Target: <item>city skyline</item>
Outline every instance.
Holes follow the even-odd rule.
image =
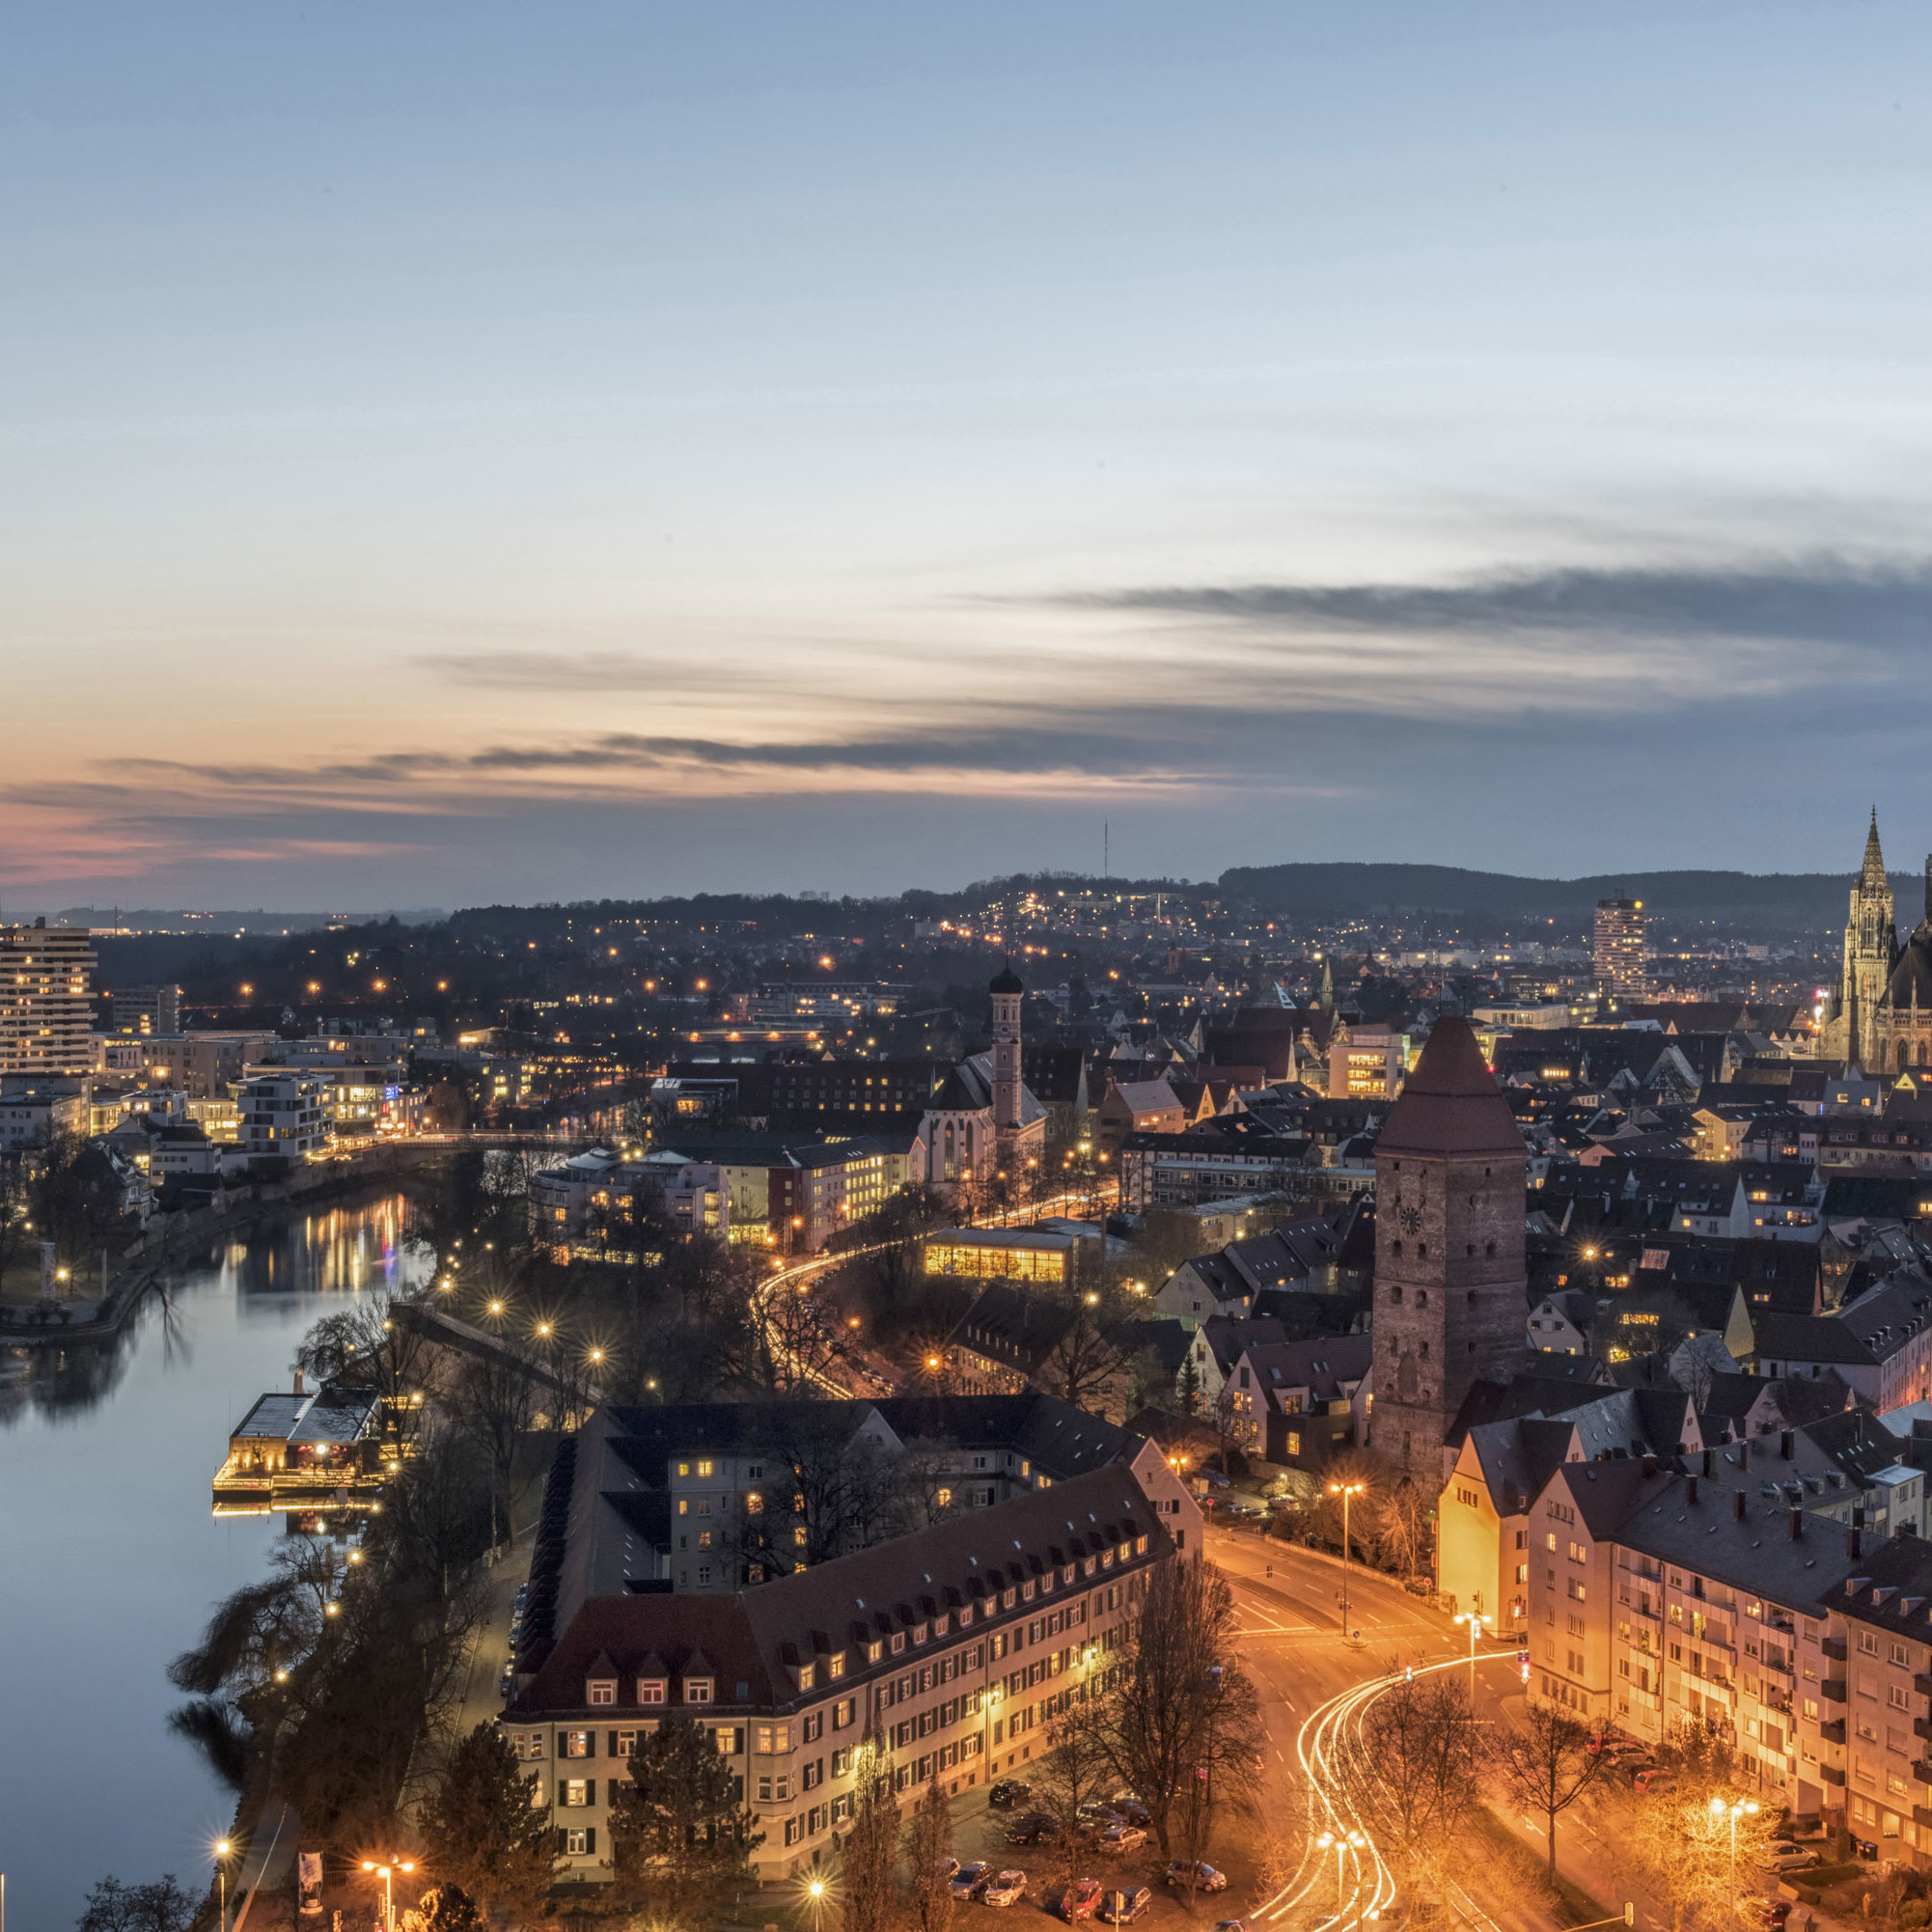
[[[1318,20],[1238,7],[1202,31],[1149,9],[992,10],[940,23],[840,8],[807,25],[775,10],[731,23],[582,9],[564,32],[511,13],[425,10],[374,31],[228,14],[36,22],[3,88],[24,194],[0,220],[11,256],[10,770],[0,810],[0,893],[8,903],[447,904],[721,889],[883,892],[1049,866],[1124,873],[1211,876],[1229,865],[1366,856],[1561,873],[1667,863],[1691,830],[1697,863],[1763,870],[1835,869],[1847,820],[1916,777],[1909,704],[1932,573],[1923,549],[1923,121],[1896,80],[1932,31],[1904,8],[1531,11],[1382,7]],[[1767,759],[1804,771],[1796,805],[1766,797]]]

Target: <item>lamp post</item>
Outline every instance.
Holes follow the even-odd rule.
[[[1722,1796],[1713,1796],[1709,1802],[1709,1810],[1713,1818],[1725,1818],[1728,1823],[1729,1876],[1727,1896],[1728,1923],[1734,1932],[1736,1923],[1736,1833],[1738,1817],[1756,1814],[1760,1808],[1756,1801],[1738,1799],[1727,1802]]]
[[[1469,1693],[1472,1711],[1475,1707],[1476,1696],[1475,1665],[1478,1633],[1481,1627],[1491,1623],[1492,1619],[1484,1615],[1471,1612],[1456,1615],[1454,1621],[1458,1624],[1467,1624],[1469,1628]]]
[[[1318,1846],[1325,1850],[1332,1846],[1338,1854],[1338,1869],[1337,1917],[1342,1913],[1344,1900],[1344,1877],[1346,1857],[1351,1850],[1359,1852],[1367,1842],[1362,1832],[1352,1830],[1345,1835],[1331,1832],[1322,1834],[1317,1840]]]
[[[1350,1545],[1350,1503],[1353,1496],[1366,1491],[1366,1482],[1331,1482],[1328,1486],[1328,1494],[1341,1497],[1343,1511],[1342,1577],[1340,1596],[1342,1636],[1346,1639],[1349,1631],[1348,1583]]]
[[[413,1860],[391,1860],[385,1861],[362,1860],[362,1870],[381,1877],[385,1890],[385,1897],[382,1932],[396,1932],[393,1906],[393,1875],[398,1872],[408,1874],[416,1869]]]
[[[228,1924],[226,1906],[226,1864],[232,1851],[232,1842],[225,1837],[214,1842],[213,1853],[218,1879],[219,1896],[219,1932],[227,1932]]]

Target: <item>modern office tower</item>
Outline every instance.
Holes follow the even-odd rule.
[[[1629,898],[1608,898],[1597,901],[1594,933],[1593,969],[1596,990],[1627,999],[1642,999],[1649,993],[1642,901]]]

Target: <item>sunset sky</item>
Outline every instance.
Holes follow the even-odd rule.
[[[1402,858],[1559,873],[1633,865],[1854,868],[1874,797],[1906,866],[1932,838],[1924,740],[1932,623],[1932,13],[1909,4],[1054,4],[113,6],[76,3],[14,18],[0,73],[0,914],[88,902],[368,908],[735,888],[893,891],[1048,866],[1120,871],[1201,876],[1271,859]]]

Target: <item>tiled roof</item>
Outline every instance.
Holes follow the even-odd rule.
[[[1439,1019],[1382,1128],[1377,1146],[1378,1155],[1408,1153],[1524,1157],[1524,1142],[1510,1110],[1488,1068],[1468,1021],[1448,1014]]]

